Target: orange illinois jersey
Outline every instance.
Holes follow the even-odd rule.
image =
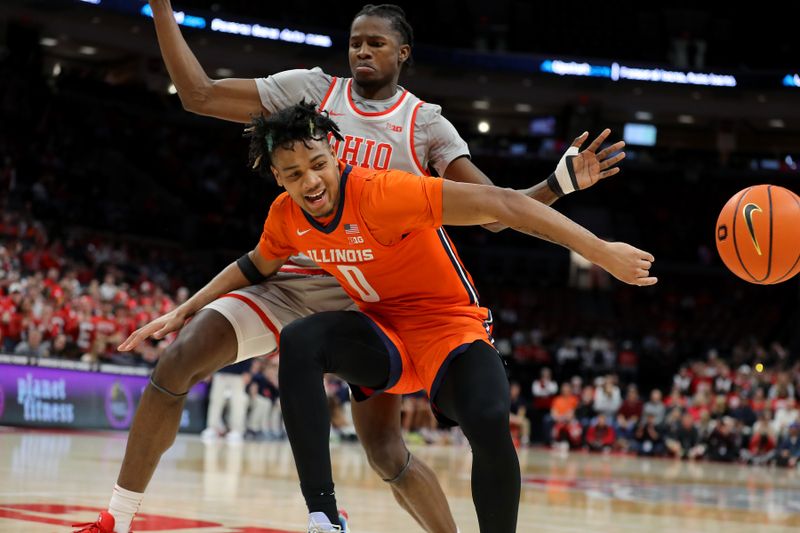
[[[445,317],[477,320],[482,323],[490,321],[489,310],[479,306],[477,293],[471,277],[462,264],[442,225],[442,180],[394,170],[376,170],[346,165],[340,162],[341,176],[339,201],[332,220],[324,226],[304,211],[284,192],[272,204],[257,250],[267,259],[284,258],[299,252],[304,253],[323,269],[335,277],[363,312],[376,317],[389,326],[404,330],[417,324],[421,327]]]

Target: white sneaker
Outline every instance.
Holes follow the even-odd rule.
[[[226,434],[225,439],[227,443],[232,444],[240,444],[244,441],[243,436],[240,432],[236,431],[231,431]]]
[[[308,533],[349,533],[349,529],[347,525],[347,513],[341,510],[339,512],[339,518],[344,527],[331,524],[330,521],[325,513],[319,512],[309,513]]]

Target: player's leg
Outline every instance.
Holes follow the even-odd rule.
[[[380,391],[391,385],[393,370],[397,370],[397,362],[384,340],[376,331],[372,323],[361,313],[350,311],[340,311],[316,314],[296,321],[283,329],[281,336],[281,360],[279,372],[280,395],[285,426],[293,452],[302,490],[310,514],[324,513],[332,525],[339,522],[332,476],[329,444],[330,418],[323,380],[324,373],[332,373],[352,383]]]
[[[481,532],[513,533],[516,529],[521,483],[518,457],[512,441],[509,423],[510,401],[509,385],[503,364],[495,350],[483,341],[475,341],[464,352],[452,359],[444,373],[440,388],[435,392],[434,403],[440,412],[460,425],[471,446],[473,454],[472,481],[472,491]]]
[[[237,343],[234,331],[227,319],[214,310],[203,310],[182,330],[177,340],[166,349],[152,375],[151,383],[146,387],[139,404],[130,430],[124,458],[109,508],[116,521],[115,531],[127,533],[131,520],[137,511],[145,490],[156,468],[161,456],[172,444],[178,431],[185,400],[185,394],[195,383],[235,360]]]
[[[390,394],[381,394],[360,402],[352,402],[352,410],[353,420],[360,440],[365,450],[370,464],[380,477],[389,484],[397,501],[426,531],[434,533],[453,533],[457,531],[448,503],[434,472],[424,463],[414,457],[406,447],[402,436],[400,420],[402,396]]]
[[[199,312],[181,331],[177,339],[163,354],[140,401],[130,431],[124,458],[109,508],[117,523],[115,530],[127,533],[129,524],[142,500],[144,492],[162,455],[172,444],[178,431],[186,394],[193,385],[236,360],[242,360],[275,350],[277,340],[274,334],[279,320],[268,310],[259,292],[251,293],[254,286],[235,293],[237,297],[220,298]],[[264,320],[265,315],[271,321],[268,325]],[[256,313],[254,307],[259,308],[262,313]]]
[[[237,351],[237,343],[234,329],[225,317],[213,310],[202,310],[183,329],[176,340],[166,349],[152,375],[151,384],[146,387],[135,415],[130,431],[125,454],[117,484],[130,491],[143,492],[150,480],[162,453],[172,445],[178,430],[186,394],[194,384],[235,360]]]

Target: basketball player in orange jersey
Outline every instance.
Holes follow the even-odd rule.
[[[309,533],[346,531],[338,518],[328,445],[330,423],[322,374],[331,372],[349,381],[356,399],[426,390],[439,417],[461,426],[473,450],[472,490],[481,532],[510,533],[515,531],[520,489],[520,470],[509,427],[509,389],[503,365],[489,338],[489,310],[479,305],[473,283],[441,225],[477,225],[495,222],[568,247],[625,282],[642,286],[657,283],[649,272],[654,257],[627,244],[605,242],[557,212],[519,192],[486,185],[466,184],[392,170],[377,170],[351,166],[337,159],[327,136],[342,140],[335,123],[312,104],[300,103],[266,118],[258,117],[249,130],[251,163],[264,176],[272,174],[286,190],[273,202],[257,247],[227,268],[191,298],[197,310],[227,292],[278,272],[289,257],[303,251],[338,281],[360,310],[328,311],[300,319],[282,329],[280,383],[283,414],[309,513]],[[134,344],[154,333],[157,337],[181,327],[183,322],[174,316],[134,334],[128,342]]]
[[[492,183],[470,162],[468,147],[437,106],[423,102],[397,84],[402,67],[410,57],[413,31],[400,8],[391,5],[367,6],[353,19],[349,43],[349,60],[353,78],[335,78],[317,69],[285,71],[260,79],[209,79],[182,37],[167,0],[150,1],[162,54],[184,107],[191,112],[238,122],[249,122],[253,114],[269,114],[307,98],[322,103],[340,125],[344,138],[336,144],[337,155],[347,162],[375,168],[393,168],[421,174],[431,167],[447,179],[475,183]],[[354,305],[335,279],[302,254],[290,259],[269,282],[250,285],[214,302],[201,311],[185,308],[176,311],[184,316],[198,313],[163,356],[153,376],[154,383],[145,390],[131,428],[125,456],[109,508],[87,531],[127,531],[162,453],[170,447],[177,432],[185,393],[194,383],[228,364],[276,350],[280,330],[294,319],[319,311],[345,309]],[[384,394],[354,406],[353,419],[372,468],[388,483],[399,502],[427,532],[450,533],[457,531],[445,498],[432,471],[407,451],[400,428],[400,396]],[[620,142],[598,152],[609,133],[607,129],[579,154],[587,134],[577,137],[551,177],[526,191],[529,196],[549,205],[565,193],[583,189],[620,170],[613,166],[625,156]]]

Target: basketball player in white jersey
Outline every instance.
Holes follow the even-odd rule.
[[[247,124],[255,113],[269,114],[303,100],[318,102],[338,124],[345,138],[335,146],[338,157],[353,165],[396,169],[425,174],[430,167],[446,179],[474,183],[490,183],[489,179],[470,162],[467,145],[441,113],[440,106],[425,103],[397,84],[402,67],[410,57],[413,33],[401,9],[394,5],[365,6],[352,21],[349,43],[349,60],[353,78],[336,78],[317,69],[284,71],[262,79],[209,79],[181,35],[168,0],[150,0],[163,58],[185,108],[195,113]],[[280,330],[294,320],[317,312],[348,309],[354,306],[337,282],[304,256],[292,257],[275,277],[263,281],[246,255],[237,262],[251,286],[222,297],[202,309],[194,308],[192,299],[134,333],[119,349],[129,350],[151,335],[156,338],[181,328],[189,317],[194,317],[161,358],[142,397],[131,428],[122,466],[107,512],[79,531],[107,533],[114,531],[126,533],[162,454],[171,446],[178,431],[185,395],[194,384],[226,365],[278,350]],[[410,454],[403,441],[400,422],[400,397],[381,395],[352,405],[354,422],[372,468],[389,484],[397,500],[426,531],[441,533],[457,532],[446,498],[432,470]],[[566,193],[586,188],[620,170],[613,166],[623,158],[621,141],[597,153],[610,131],[606,130],[584,151],[578,152],[589,133],[577,137],[550,178],[526,191],[528,195],[548,205]]]

